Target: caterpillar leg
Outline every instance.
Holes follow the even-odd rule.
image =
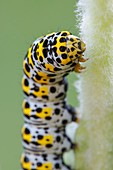
[[[68,112],[72,115],[72,122],[80,123],[78,122],[80,122],[80,118],[78,117],[80,117],[79,113],[76,108],[70,105],[68,105],[67,108]]]
[[[81,73],[82,71],[83,70],[87,67],[81,66],[78,62],[75,66],[74,71],[78,73]]]

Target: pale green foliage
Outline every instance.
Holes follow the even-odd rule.
[[[80,148],[77,154],[77,169],[82,170],[113,170],[113,0],[79,0],[78,5],[78,12],[81,18],[80,27],[80,33],[83,40],[86,44],[86,48],[85,57],[90,59],[84,64],[87,68],[85,72],[80,75],[79,90],[80,94],[79,99],[80,97],[80,110],[82,114],[82,120],[79,128],[77,134],[77,139],[80,145]]]

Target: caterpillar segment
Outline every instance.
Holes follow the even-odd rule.
[[[21,160],[21,164],[22,162],[23,169],[42,170],[54,170],[52,169],[59,170],[61,169],[66,170],[71,170],[70,167],[64,164],[63,160],[61,155],[51,154],[36,154],[32,152],[33,153],[25,152],[22,155]]]
[[[86,67],[81,66],[80,62],[84,62],[88,59],[83,59],[83,54],[85,50],[85,44],[77,37],[73,35],[67,31],[62,31],[60,32],[54,32],[39,38],[35,41],[28,50],[23,62],[23,69],[24,73],[22,81],[22,87],[24,94],[25,98],[22,105],[23,112],[24,118],[24,125],[22,128],[22,143],[24,151],[21,157],[21,164],[22,170],[72,170],[72,167],[65,164],[63,158],[63,154],[71,149],[73,149],[76,145],[71,139],[66,132],[66,128],[69,123],[74,122],[76,123],[79,122],[79,117],[76,111],[72,106],[68,105],[66,98],[68,87],[68,83],[66,77],[71,71],[80,72]]]

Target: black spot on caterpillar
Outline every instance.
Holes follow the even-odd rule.
[[[67,81],[65,77],[72,71],[80,72],[84,68],[78,63],[86,61],[83,57],[83,53],[85,50],[85,44],[77,37],[73,35],[67,31],[62,31],[60,32],[55,32],[37,39],[31,46],[28,50],[27,54],[24,59],[23,66],[24,75],[22,81],[22,88],[25,95],[25,98],[23,102],[23,107],[24,119],[25,123],[22,129],[22,141],[24,149],[21,159],[21,165],[23,170],[71,170],[71,167],[64,164],[62,157],[63,153],[73,148],[74,144],[67,135],[65,128],[67,124],[73,121],[76,122],[77,120],[77,114],[74,108],[68,105],[66,101],[66,95],[68,88]]]

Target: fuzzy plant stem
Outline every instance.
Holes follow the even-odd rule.
[[[78,15],[80,19],[80,34],[83,40],[86,44],[86,48],[85,57],[90,59],[84,64],[87,68],[85,72],[80,75],[79,89],[80,95],[79,94],[80,104],[80,110],[82,114],[82,119],[79,127],[77,131],[77,140],[79,144],[79,147],[76,154],[76,159],[77,165],[76,169],[81,170],[113,170],[113,0],[79,0],[77,5],[77,9]]]

